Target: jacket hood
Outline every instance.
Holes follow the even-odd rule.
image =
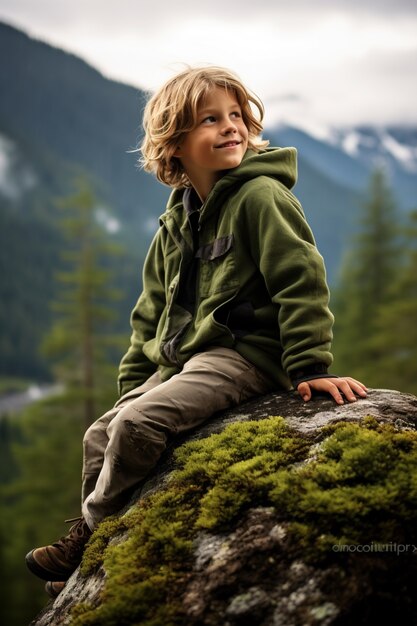
[[[241,184],[251,179],[261,176],[267,176],[276,179],[286,187],[290,189],[294,186],[297,180],[297,153],[296,149],[292,147],[278,148],[271,147],[258,153],[252,150],[247,150],[239,166],[228,171],[215,185],[206,200],[207,205],[213,196],[217,196],[227,188],[238,183]],[[175,189],[171,194],[167,206],[167,212],[181,202],[184,193],[184,189]]]
[[[220,179],[215,187],[222,186],[223,181],[226,184],[246,181],[259,176],[267,176],[276,179],[290,189],[295,185],[297,178],[297,153],[296,149],[291,147],[281,148],[269,148],[258,153],[251,150],[246,151],[240,166],[229,171],[224,177]]]

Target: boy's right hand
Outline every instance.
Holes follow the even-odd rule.
[[[362,383],[350,377],[339,377],[337,378],[319,378],[301,382],[297,387],[297,391],[305,402],[311,400],[313,390],[323,393],[329,393],[334,399],[336,403],[340,405],[344,404],[342,393],[349,402],[355,402],[358,396],[364,398],[367,396],[367,387]]]

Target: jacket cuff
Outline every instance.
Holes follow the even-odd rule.
[[[335,375],[328,374],[327,367],[324,363],[316,363],[291,373],[290,375],[292,383],[295,389],[302,382],[320,378],[339,378]]]

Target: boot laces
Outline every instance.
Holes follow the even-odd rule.
[[[67,523],[77,522],[74,525],[70,527],[68,535],[62,537],[55,543],[53,545],[70,558],[77,555],[91,536],[91,532],[88,527],[83,517],[79,517],[70,519],[64,521]]]

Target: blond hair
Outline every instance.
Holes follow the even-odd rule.
[[[260,135],[263,129],[262,123],[264,108],[260,99],[246,88],[238,77],[225,68],[210,66],[202,68],[189,68],[169,80],[149,100],[144,110],[143,123],[145,134],[140,150],[142,154],[140,162],[146,171],[154,173],[160,181],[174,188],[189,187],[191,184],[179,159],[174,156],[174,152],[186,133],[196,127],[198,108],[212,88],[220,87],[233,92],[242,110],[242,118],[248,130],[248,147],[257,152],[266,147],[269,142],[262,140]],[[258,118],[253,112],[251,103],[258,109]]]

